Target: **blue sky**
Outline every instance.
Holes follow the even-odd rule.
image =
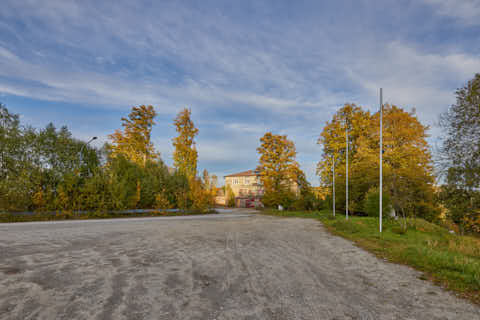
[[[99,136],[98,146],[107,140],[107,136],[120,126],[120,117],[127,115],[132,105],[153,104],[158,112],[157,124],[153,132],[153,142],[167,164],[173,163],[171,139],[175,134],[172,122],[177,112],[184,107],[192,108],[194,122],[200,131],[198,137],[199,167],[221,176],[255,167],[257,163],[256,148],[262,135],[267,131],[288,135],[296,144],[299,162],[313,185],[319,184],[314,169],[322,151],[315,142],[325,123],[343,102],[354,102],[371,110],[378,108],[378,88],[383,87],[386,101],[407,109],[416,108],[420,121],[431,126],[431,144],[436,144],[441,134],[437,125],[438,115],[454,102],[454,91],[480,71],[480,0],[350,1],[110,1],[30,1],[5,0],[0,11],[0,99],[11,111],[21,114],[23,122],[39,128],[52,121],[56,126],[67,125],[76,137],[87,140],[94,135]]]

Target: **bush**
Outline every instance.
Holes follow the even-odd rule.
[[[191,204],[192,202],[191,208],[196,212],[206,212],[209,208],[210,202],[210,196],[208,192],[204,187],[200,179],[195,179],[192,181],[190,181],[190,190]]]
[[[230,185],[228,185],[225,187],[226,189],[225,195],[226,199],[226,203],[227,207],[235,207],[235,194],[234,194],[232,189],[231,189]]]
[[[365,197],[364,204],[364,209],[368,216],[377,217],[379,216],[379,192],[377,188],[370,188]],[[391,208],[390,199],[387,193],[383,192],[382,205],[382,212],[385,213]],[[386,217],[387,215],[383,213],[383,217]]]
[[[297,210],[307,210],[307,211],[323,209],[322,205],[323,205],[322,201],[316,198],[314,194],[312,193],[306,193],[308,194],[301,195],[294,201],[290,209]]]
[[[155,208],[158,209],[167,209],[171,208],[171,204],[170,203],[163,192],[156,194],[155,199]]]
[[[402,235],[406,234],[407,231],[406,228],[405,228],[401,226],[395,226],[391,228],[391,232],[397,234]]]
[[[280,205],[284,208],[288,209],[293,207],[293,204],[296,198],[294,193],[289,190],[280,190],[282,191],[273,192],[275,191],[270,192],[266,191],[262,200],[262,202],[266,207],[275,208],[279,206]]]
[[[414,208],[417,214],[417,216],[422,218],[430,222],[438,222],[440,218],[441,212],[441,211],[440,207],[436,206],[432,203],[429,203],[425,201],[420,201],[416,203],[415,202]]]

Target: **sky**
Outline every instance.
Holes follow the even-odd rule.
[[[199,156],[198,168],[220,176],[255,168],[258,162],[259,138],[267,131],[286,135],[296,143],[297,159],[312,185],[318,185],[315,167],[321,156],[321,148],[316,141],[325,124],[342,104],[352,102],[372,111],[378,110],[379,88],[384,89],[384,101],[409,110],[414,108],[421,122],[431,127],[429,141],[434,149],[443,134],[438,126],[438,116],[455,102],[455,91],[480,71],[480,0],[424,0],[280,1],[245,0],[239,1],[137,1],[3,0],[0,12],[0,101],[12,112],[20,114],[22,122],[40,128],[51,122],[58,127],[66,124],[76,138],[85,140],[98,136],[94,144],[99,147],[108,140],[108,134],[121,127],[121,117],[128,115],[132,106],[153,105],[158,113],[152,135],[153,141],[164,162],[172,166],[172,138],[176,135],[172,119],[185,107],[192,109],[192,118],[200,133],[196,139]]]

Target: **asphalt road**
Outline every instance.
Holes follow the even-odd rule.
[[[148,218],[84,221],[0,224],[0,319],[430,319],[480,319],[480,308],[460,299],[428,282],[419,279],[420,273],[404,266],[395,265],[378,259],[341,238],[329,235],[318,221],[231,213],[206,217],[168,218]]]

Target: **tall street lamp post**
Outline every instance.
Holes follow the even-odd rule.
[[[80,150],[80,162],[83,162],[83,152],[84,148],[92,142],[92,141],[97,139],[97,137],[95,136],[91,138],[86,144],[82,145],[81,149]]]

